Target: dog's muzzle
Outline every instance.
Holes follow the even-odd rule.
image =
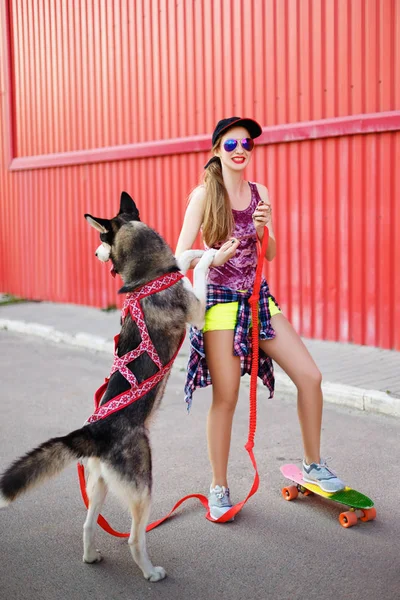
[[[111,251],[111,247],[109,244],[103,243],[96,249],[95,253],[96,257],[102,262],[106,262],[110,260]],[[113,264],[112,263],[110,270],[112,276],[115,277],[117,273],[117,272]]]
[[[110,258],[111,250],[111,246],[105,243],[103,243],[96,249],[95,254],[98,259],[103,262],[107,262]]]

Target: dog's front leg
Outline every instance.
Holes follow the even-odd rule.
[[[206,275],[210,266],[212,263],[217,250],[213,249],[208,249],[210,250],[205,251],[199,261],[194,270],[194,292],[196,296],[200,302],[205,311],[206,299],[206,292],[207,288],[206,283]]]
[[[204,325],[204,320],[206,305],[207,286],[206,281],[206,275],[209,268],[217,251],[214,249],[206,250],[194,270],[194,276],[193,291],[194,295],[190,317],[190,322],[198,328],[201,329]]]
[[[183,252],[177,259],[178,266],[181,272],[185,275],[189,268],[192,261],[196,258],[201,258],[205,251],[197,249],[191,249]]]

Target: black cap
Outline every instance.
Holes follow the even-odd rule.
[[[220,135],[228,129],[234,126],[238,126],[240,125],[247,129],[252,139],[259,137],[262,133],[262,128],[255,120],[246,118],[234,117],[222,119],[217,124],[212,135],[212,145],[214,145]]]

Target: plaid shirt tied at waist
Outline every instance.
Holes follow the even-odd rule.
[[[234,332],[233,354],[240,357],[241,365],[241,375],[251,374],[252,348],[252,341],[249,331],[251,324],[251,308],[248,301],[252,293],[251,289],[244,291],[236,291],[220,285],[208,284],[206,310],[217,304],[224,303],[238,302],[237,320]],[[197,388],[206,387],[212,383],[205,355],[204,346],[203,331],[191,326],[190,331],[190,351],[185,388],[185,400],[190,411],[193,393]],[[263,280],[261,284],[259,303],[259,337],[262,341],[275,338],[275,332],[271,325],[271,319],[268,302],[269,296],[277,304],[274,298],[270,293],[267,282]],[[258,376],[269,390],[271,399],[274,392],[274,373],[272,360],[260,348],[259,359]]]

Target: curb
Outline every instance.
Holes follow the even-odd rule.
[[[74,334],[70,334],[59,331],[53,327],[36,323],[28,323],[24,321],[5,319],[0,319],[0,330],[6,330],[18,333],[23,333],[34,336],[54,342],[71,346],[79,347],[112,354],[114,350],[114,343],[104,338],[81,332]]]
[[[330,382],[323,382],[322,387],[324,402],[327,402],[356,409],[362,411],[393,416],[400,417],[400,399],[389,395],[384,392],[377,390],[370,390],[342,384]],[[276,385],[276,393],[291,400],[296,399],[297,395],[295,386],[287,375],[280,373],[275,373]]]
[[[322,382],[322,389],[325,402],[373,413],[400,417],[400,399],[389,395],[382,391],[365,389],[331,382]],[[70,346],[84,348],[112,355],[114,350],[114,342],[102,337],[96,336],[82,332],[75,334],[70,334],[56,330],[54,327],[40,324],[10,319],[0,319],[0,329],[35,336],[53,342]],[[292,401],[297,399],[296,387],[287,375],[279,372],[275,374],[276,393],[284,398]],[[183,355],[178,356],[172,369],[180,371],[186,368],[187,356],[183,362]]]

